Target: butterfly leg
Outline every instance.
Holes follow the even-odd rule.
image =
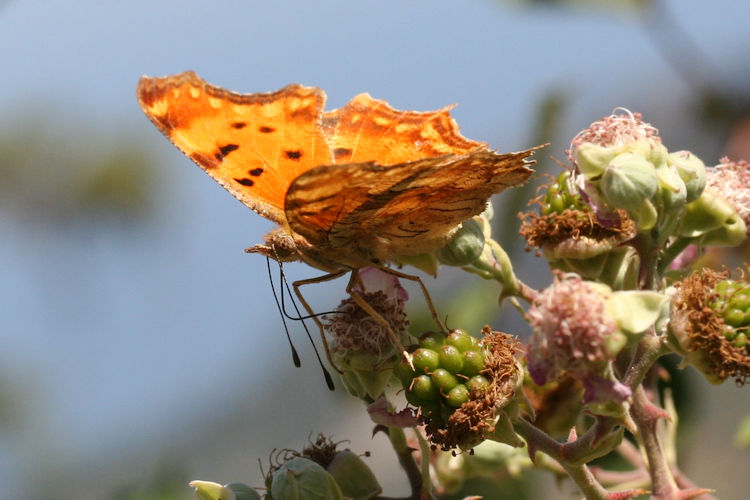
[[[447,331],[439,318],[433,302],[423,282],[418,276],[402,273],[386,266],[376,265],[377,268],[386,273],[397,277],[406,279],[418,283],[425,298],[428,307],[435,322],[442,331]]]
[[[338,272],[332,273],[313,278],[303,280],[299,280],[292,283],[296,295],[298,299],[320,330],[320,334],[327,359],[330,364],[337,372],[342,373],[335,364],[332,359],[329,346],[325,334],[324,328],[322,323],[312,308],[305,299],[301,292],[300,287],[309,284],[320,283],[336,279],[344,275],[347,271],[340,271]]]
[[[405,358],[413,368],[412,356],[408,353],[397,335],[388,321],[379,313],[360,295],[353,289],[358,283],[364,291],[364,287],[358,270],[354,269],[352,273],[348,284],[346,290],[349,295],[356,304],[378,323],[386,329],[386,331]]]

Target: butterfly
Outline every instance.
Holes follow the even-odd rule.
[[[279,226],[264,237],[265,242],[247,249],[282,262],[300,260],[329,274],[307,282],[329,280],[352,271],[348,292],[357,300],[352,290],[359,269],[375,265],[405,278],[421,280],[383,266],[403,258],[430,253],[444,246],[462,222],[483,211],[491,195],[526,181],[533,172],[530,156],[536,148],[520,152],[499,154],[488,149],[487,144],[463,138],[449,112],[451,107],[429,112],[399,111],[385,102],[360,93],[340,109],[324,111],[326,96],[322,89],[293,84],[269,93],[240,94],[211,85],[190,71],[168,77],[142,77],[137,86],[137,98],[144,113],[170,141],[246,206]],[[298,297],[312,315],[298,288],[295,283]]]

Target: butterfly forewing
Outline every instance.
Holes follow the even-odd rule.
[[[238,199],[260,214],[278,223],[284,223],[284,196],[291,181],[302,173],[318,165],[332,163],[332,156],[319,127],[326,95],[318,88],[291,85],[275,92],[255,94],[238,94],[208,84],[191,71],[178,75],[162,78],[142,78],[138,86],[137,94],[143,111],[174,144]]]
[[[437,111],[429,112],[403,111],[392,108],[386,101],[374,99],[367,94],[360,94],[347,103],[344,107],[325,113],[323,121],[323,130],[327,137],[336,163],[376,162],[381,165],[389,165],[408,162],[448,154],[466,154],[477,149],[487,148],[484,143],[469,140],[460,135],[458,125],[450,116],[448,107]]]

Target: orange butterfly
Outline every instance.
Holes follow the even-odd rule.
[[[340,109],[324,112],[325,94],[321,89],[293,84],[271,93],[240,94],[210,85],[191,71],[162,78],[141,77],[136,94],[144,112],[166,137],[242,203],[280,226],[265,236],[265,244],[247,249],[282,261],[301,260],[330,274],[307,282],[330,280],[353,270],[347,290],[354,300],[377,319],[379,315],[351,290],[360,268],[398,262],[398,258],[433,252],[444,245],[463,221],[484,211],[490,195],[526,181],[532,173],[529,157],[534,150],[502,154],[488,150],[486,144],[462,138],[448,108],[430,112],[401,111],[361,93]],[[417,281],[427,293],[419,278],[385,268],[388,272]],[[313,314],[299,291],[300,281],[294,285],[301,302]]]

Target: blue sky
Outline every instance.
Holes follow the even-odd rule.
[[[139,142],[152,148],[162,164],[159,213],[152,222],[130,231],[38,228],[0,212],[0,307],[7,307],[0,321],[0,357],[11,377],[21,377],[35,389],[30,397],[18,400],[28,418],[20,437],[8,438],[10,457],[0,453],[0,482],[28,471],[39,449],[72,450],[94,457],[106,446],[169,432],[172,422],[211,397],[221,399],[224,389],[238,390],[241,377],[262,377],[270,362],[290,371],[279,322],[265,279],[265,261],[241,253],[271,226],[233,199],[169,144],[142,115],[135,100],[135,85],[140,75],[166,75],[192,69],[211,82],[241,92],[270,91],[292,82],[321,86],[329,95],[329,110],[366,91],[398,108],[428,110],[459,102],[453,114],[467,137],[488,142],[500,151],[528,148],[537,99],[551,88],[565,88],[575,103],[562,124],[569,135],[615,107],[661,102],[658,113],[668,113],[689,89],[663,58],[635,18],[599,12],[528,9],[500,1],[277,1],[190,1],[66,2],[55,0],[12,0],[0,9],[0,118],[30,111],[43,121],[46,106],[70,120],[65,126],[75,130],[77,120],[110,134],[133,133]],[[672,13],[728,82],[744,71],[750,5],[735,1],[667,1]],[[303,388],[327,396],[313,369]],[[311,351],[301,347],[306,365],[314,365]],[[561,158],[564,144],[556,144],[549,153]],[[315,274],[292,266],[293,277]],[[303,427],[293,441],[303,441],[310,429]]]

